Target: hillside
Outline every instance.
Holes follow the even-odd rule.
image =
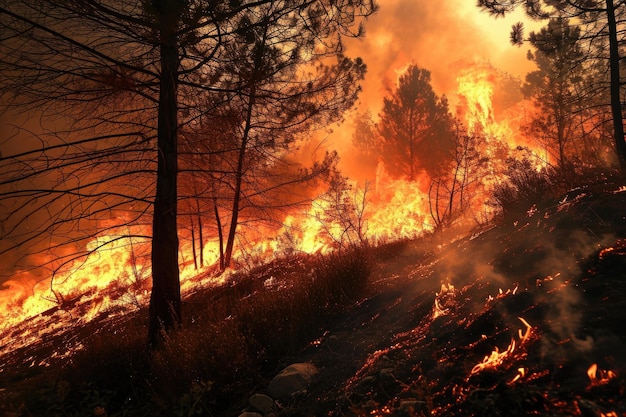
[[[294,405],[301,415],[334,416],[347,415],[488,416],[545,415],[626,416],[626,404],[623,400],[626,387],[626,301],[626,191],[613,183],[573,190],[557,204],[529,211],[525,217],[457,241],[439,250],[426,250],[424,241],[408,244],[377,265],[372,281],[377,292],[362,302],[297,359],[315,364],[319,370],[305,398]]]
[[[255,393],[265,394],[270,379],[290,363],[312,363],[318,370],[303,392],[274,402],[271,414],[295,416],[387,415],[490,416],[537,415],[626,416],[626,333],[626,187],[615,182],[576,189],[548,204],[530,207],[524,215],[448,243],[441,235],[410,242],[398,242],[371,250],[372,270],[366,287],[353,300],[347,292],[332,303],[333,315],[320,310],[303,310],[304,319],[299,319],[293,305],[284,310],[285,299],[261,315],[253,299],[271,288],[269,282],[287,292],[299,274],[314,275],[311,259],[304,257],[278,262],[232,282],[229,287],[199,293],[185,302],[190,331],[173,344],[178,356],[200,357],[206,354],[195,336],[206,328],[194,328],[191,323],[210,319],[200,305],[222,305],[223,311],[211,313],[215,322],[230,323],[233,316],[253,317],[255,313],[269,319],[257,327],[255,341],[232,337],[215,360],[224,366],[210,370],[187,369],[184,362],[168,362],[169,370],[158,375],[142,369],[144,358],[134,350],[141,337],[120,336],[142,327],[144,311],[132,317],[95,321],[4,356],[0,378],[0,410],[8,416],[55,415],[213,415],[236,416],[248,408],[248,397]],[[77,357],[50,358],[60,345],[69,346],[83,340],[90,350],[96,344],[87,342],[94,334],[102,334],[99,354],[79,352]],[[250,309],[219,303],[225,293],[236,294]],[[183,380],[192,387],[176,398],[167,398],[162,389],[166,386],[174,393]],[[208,339],[218,345],[227,327],[217,326]],[[245,351],[258,353],[258,361],[236,355]],[[114,352],[115,362],[102,361],[103,352]],[[281,337],[282,328],[298,328],[288,337]],[[335,279],[350,277],[349,271]],[[94,369],[84,369],[86,362]]]

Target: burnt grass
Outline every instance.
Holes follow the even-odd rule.
[[[270,378],[292,362],[311,362],[320,370],[306,393],[276,408],[276,416],[431,416],[626,416],[626,235],[626,193],[621,182],[607,180],[536,201],[519,201],[528,208],[463,237],[437,234],[416,240],[348,250],[328,256],[296,255],[235,276],[223,286],[200,291],[184,300],[182,329],[166,337],[163,347],[155,352],[146,351],[146,310],[109,320],[104,316],[87,324],[79,325],[0,358],[0,416],[238,416],[252,393],[264,391]],[[516,348],[496,366],[472,372],[495,349],[504,352],[514,340]],[[596,363],[599,382],[593,385],[586,371]],[[55,352],[80,346],[71,356],[55,357]],[[440,315],[434,315],[436,302]]]

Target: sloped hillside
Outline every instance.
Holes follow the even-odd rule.
[[[617,183],[576,189],[554,204],[542,208],[530,207],[525,216],[430,252],[423,242],[408,244],[383,263],[378,264],[373,280],[379,291],[358,305],[353,312],[330,330],[297,360],[314,363],[320,370],[305,399],[290,404],[302,415],[334,416],[347,415],[485,416],[545,415],[626,416],[626,332],[626,189]]]

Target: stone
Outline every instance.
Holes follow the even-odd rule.
[[[251,409],[260,413],[266,415],[272,412],[274,407],[274,400],[270,396],[263,394],[256,393],[251,396],[248,401]]]
[[[428,414],[428,409],[426,401],[410,400],[404,400],[399,403],[398,410],[407,415],[418,415],[418,412],[423,415]]]
[[[292,397],[299,392],[305,391],[308,386],[311,382],[314,375],[316,375],[318,371],[316,367],[309,363],[296,363],[289,366],[284,369],[270,381],[267,390],[268,394],[275,399],[286,399]]]
[[[246,411],[240,414],[239,413],[239,417],[263,417],[263,415],[256,412]]]

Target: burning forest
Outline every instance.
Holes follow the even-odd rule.
[[[76,2],[11,0],[0,6],[0,355],[0,411],[7,416],[366,416],[625,416],[624,264],[626,259],[626,144],[623,125],[623,77],[620,70],[626,4],[608,2],[526,1],[433,4],[419,1],[229,1]],[[283,388],[277,378],[295,374]]]

